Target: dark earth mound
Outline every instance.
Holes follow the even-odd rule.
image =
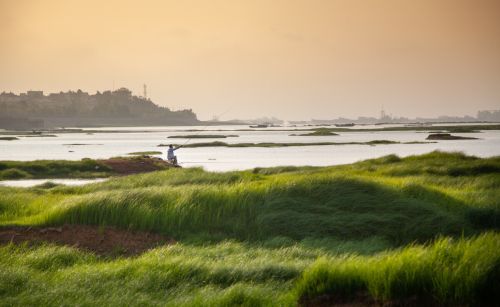
[[[113,227],[104,227],[80,225],[66,225],[59,227],[4,227],[0,228],[0,244],[4,244],[13,243],[18,244],[26,242],[30,244],[48,243],[52,243],[71,246],[91,251],[99,255],[112,256],[131,256],[140,254],[157,246],[176,243],[173,239],[158,234],[143,232],[121,230]]]
[[[170,167],[179,167],[178,165],[174,165],[162,159],[148,156],[140,156],[142,157],[130,158],[122,158],[118,157],[105,160],[97,160],[101,163],[112,170],[116,174],[121,175],[125,175],[149,172],[166,169]]]
[[[431,134],[425,139],[430,140],[468,140],[477,139],[479,138],[471,137],[467,137],[457,136],[446,133],[434,133],[436,134]]]

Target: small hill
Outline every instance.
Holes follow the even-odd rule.
[[[18,95],[11,93],[0,93],[0,108],[2,112],[0,119],[0,128],[18,130],[42,128],[85,126],[137,126],[172,125],[194,125],[199,123],[195,113],[191,110],[173,111],[166,107],[159,106],[147,98],[132,95],[131,91],[125,88],[121,88],[115,91],[98,92],[92,95],[81,90],[56,93],[45,95],[40,91],[30,91]]]
[[[431,134],[425,139],[430,140],[470,140],[477,139],[479,138],[472,137],[468,137],[458,136],[452,135],[448,133],[433,133],[435,134]]]

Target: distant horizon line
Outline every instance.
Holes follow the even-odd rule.
[[[27,95],[30,93],[42,93],[43,97],[47,97],[51,94],[70,93],[76,93],[80,92],[88,94],[94,94],[110,92],[113,93],[122,90],[126,90],[136,97],[148,100],[161,107],[162,105],[154,102],[152,98],[138,94],[136,94],[126,86],[122,86],[115,89],[111,89],[90,91],[79,88],[75,90],[71,89],[63,90],[51,92],[47,91],[47,95],[44,90],[36,89],[38,90],[31,89],[17,92],[4,90],[0,91],[0,95],[5,94],[12,94],[21,96],[23,94]],[[352,118],[349,116],[339,116],[326,119],[311,118],[307,119],[283,119],[279,118],[274,115],[269,116],[263,115],[248,119],[243,119],[235,118],[224,120],[218,120],[221,121],[251,121],[260,120],[266,118],[286,122],[306,122],[323,121],[346,120],[358,121],[364,119],[383,119],[379,117],[371,115],[356,115]],[[381,112],[391,120],[436,120],[448,118],[450,119],[454,118],[457,119],[470,117],[471,118],[477,118],[479,112],[500,112],[500,109],[478,110],[476,111],[476,115],[467,114],[459,115],[449,115],[421,116],[413,116],[394,115],[391,113],[386,112],[384,107],[382,107]],[[206,119],[202,121],[214,121],[210,119]]]

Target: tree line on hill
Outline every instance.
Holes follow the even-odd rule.
[[[124,87],[114,91],[97,92],[93,95],[80,90],[56,93],[46,95],[41,91],[29,91],[19,95],[4,92],[0,94],[0,128],[9,129],[27,129],[78,126],[113,126],[122,125],[126,126],[145,125],[193,125],[199,123],[196,114],[191,110],[173,111],[166,107],[156,105],[149,99],[133,95],[131,91]]]

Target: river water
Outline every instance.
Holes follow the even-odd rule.
[[[78,160],[84,158],[106,158],[126,155],[131,152],[146,151],[163,151],[162,158],[166,158],[166,147],[158,147],[159,144],[184,144],[186,139],[169,139],[167,136],[193,134],[234,134],[239,136],[223,139],[190,139],[189,143],[220,141],[228,143],[244,143],[273,142],[277,143],[296,142],[365,142],[375,140],[386,140],[403,142],[424,141],[429,133],[413,131],[388,131],[380,132],[367,130],[360,132],[339,132],[339,136],[289,136],[300,131],[278,131],[282,129],[305,129],[310,127],[271,128],[249,131],[238,131],[238,129],[248,129],[248,126],[223,126],[209,127],[201,132],[188,131],[204,129],[198,126],[184,127],[125,127],[91,128],[87,130],[97,130],[101,132],[90,134],[84,131],[80,133],[60,133],[53,137],[28,137],[18,136],[19,140],[9,141],[0,141],[0,160],[15,160],[24,161],[46,159]],[[436,150],[449,151],[459,151],[472,155],[483,157],[500,155],[500,131],[490,131],[486,130],[479,133],[452,133],[455,135],[481,138],[477,140],[460,140],[440,141],[430,144],[398,144],[370,146],[366,145],[346,145],[264,148],[249,147],[239,148],[214,147],[182,148],[176,152],[180,163],[183,167],[201,167],[213,171],[240,170],[261,167],[292,165],[301,166],[305,165],[320,166],[344,164],[391,154],[405,156],[426,153]]]
[[[55,184],[59,184],[71,186],[85,185],[86,184],[101,182],[108,180],[105,178],[98,178],[94,179],[32,179],[10,180],[6,180],[0,181],[0,186],[21,187],[31,187],[36,186],[50,182]]]

